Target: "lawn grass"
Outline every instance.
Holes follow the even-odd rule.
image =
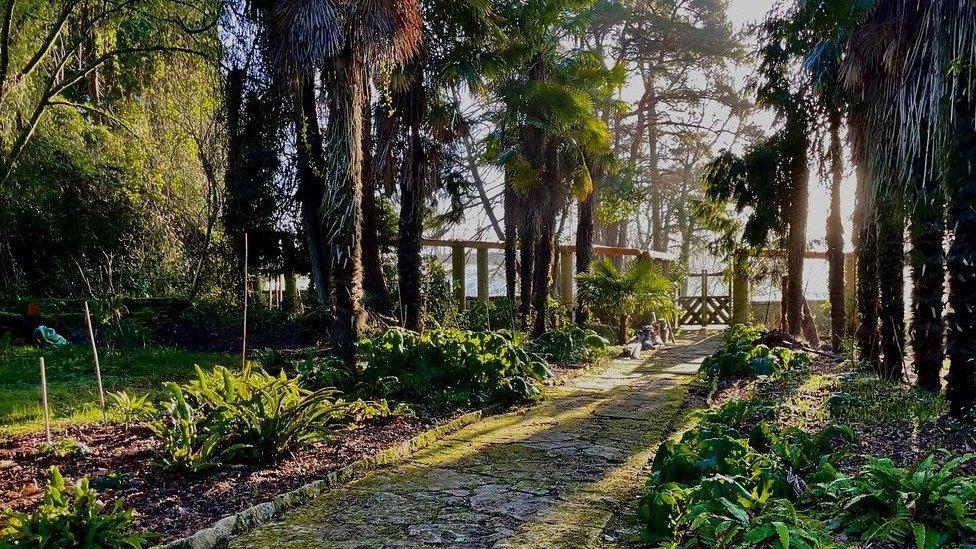
[[[69,345],[64,347],[39,349],[31,346],[16,346],[0,347],[0,435],[12,435],[43,429],[43,414],[40,403],[40,385],[39,356],[45,357],[48,386],[48,398],[52,416],[52,429],[71,424],[96,422],[102,418],[98,405],[97,387],[90,347],[81,345]],[[101,369],[105,392],[127,390],[131,394],[160,394],[163,381],[183,382],[194,376],[194,364],[209,367],[215,364],[234,365],[240,358],[228,354],[193,352],[170,348],[142,348],[125,351],[100,350]]]

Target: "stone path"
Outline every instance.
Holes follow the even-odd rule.
[[[550,390],[550,398],[538,406],[485,419],[412,456],[408,461],[373,473],[285,515],[280,522],[266,525],[233,542],[231,547],[332,547],[341,548],[442,546],[459,547],[594,547],[603,544],[603,530],[612,516],[632,512],[633,498],[646,480],[641,471],[682,404],[685,393],[702,360],[716,349],[720,338],[713,333],[692,333],[676,345],[642,361],[616,360],[600,371],[587,373],[566,385]]]

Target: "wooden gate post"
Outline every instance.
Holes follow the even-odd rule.
[[[452,246],[452,280],[454,296],[458,306],[459,311],[463,311],[466,305],[465,301],[466,297],[465,290],[465,250],[463,246],[459,245]]]
[[[570,249],[562,248],[559,253],[560,281],[560,295],[563,305],[567,307],[568,314],[572,318],[574,311],[574,270],[573,253]]]
[[[708,273],[703,269],[701,275],[701,296],[702,300],[700,320],[702,326],[706,326],[709,312],[708,299]]]
[[[478,248],[476,252],[477,256],[476,268],[477,278],[477,285],[478,299],[487,302],[489,299],[489,275],[488,252],[487,248]]]

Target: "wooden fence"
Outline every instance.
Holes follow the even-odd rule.
[[[451,273],[454,296],[459,306],[463,309],[467,300],[465,284],[466,278],[466,260],[465,255],[470,248],[476,250],[476,277],[477,299],[482,300],[489,300],[489,271],[488,250],[504,250],[506,243],[489,241],[424,239],[423,245],[429,247],[442,247],[451,249],[452,265]],[[572,313],[575,300],[575,257],[576,247],[572,245],[559,245],[556,260],[556,276],[561,303]],[[676,259],[672,254],[650,250],[643,250],[636,248],[595,245],[593,249],[594,256],[629,257],[644,256],[661,262],[662,272],[669,273],[671,262]]]

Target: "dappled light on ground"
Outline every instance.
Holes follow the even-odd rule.
[[[601,370],[585,374],[564,387],[554,389],[549,400],[536,407],[500,415],[471,426],[390,469],[380,471],[330,493],[234,542],[233,547],[360,547],[383,541],[384,546],[413,546],[434,545],[498,547],[599,546],[605,526],[614,514],[631,512],[631,501],[643,482],[641,470],[680,409],[687,389],[702,359],[717,348],[719,337],[706,333],[699,333],[643,361],[616,360]]]

